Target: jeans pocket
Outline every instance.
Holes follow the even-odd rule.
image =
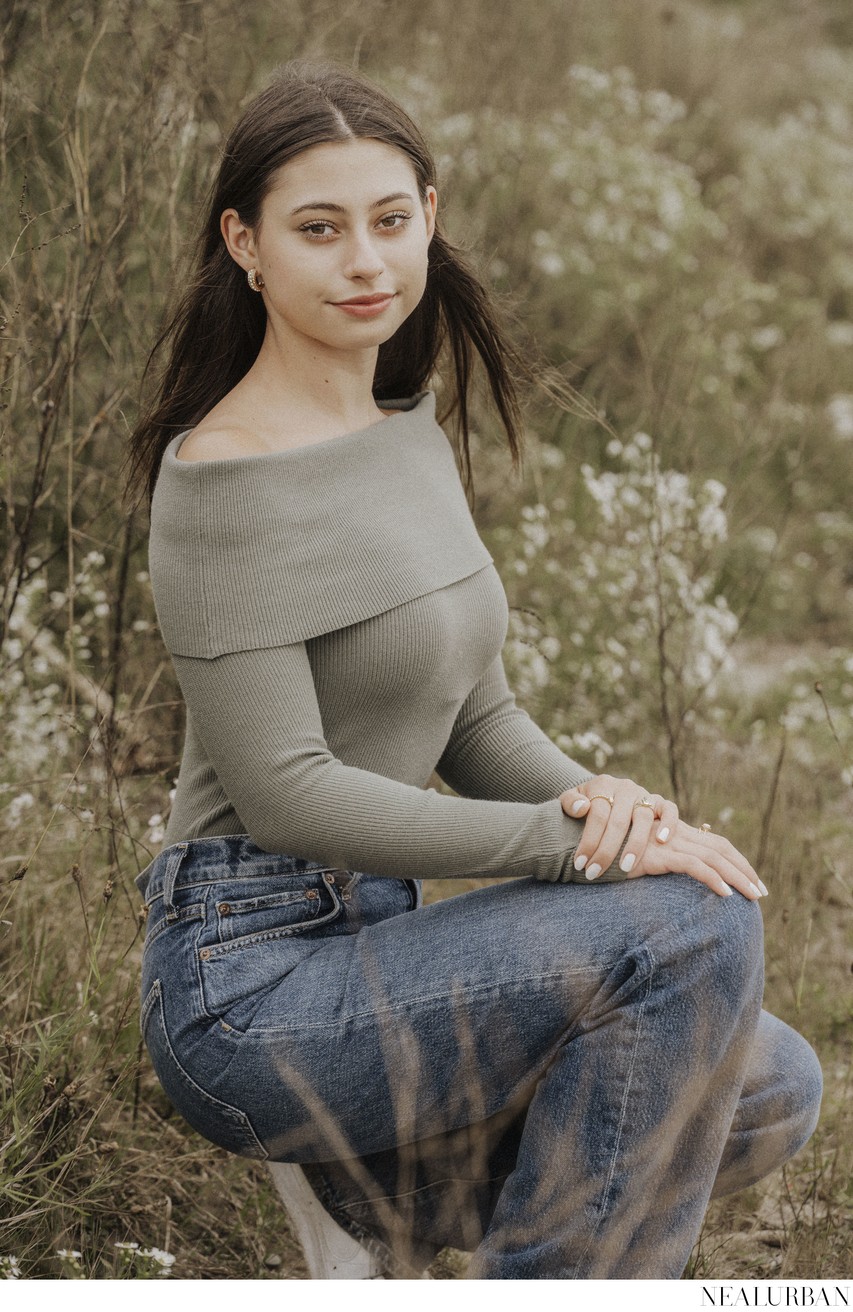
[[[263,936],[288,936],[312,928],[321,918],[321,906],[326,914],[332,908],[327,904],[323,907],[323,892],[315,886],[305,887],[300,880],[300,887],[283,889],[242,897],[218,890],[214,902],[217,943],[240,945]]]
[[[185,1069],[177,1057],[168,1032],[163,1003],[161,980],[155,979],[141,1006],[141,1030],[153,1067],[167,1096],[186,1121],[205,1138],[237,1155],[264,1160],[270,1156],[257,1136],[247,1114],[207,1092]]]
[[[205,920],[195,942],[203,1010],[211,1017],[221,1017],[241,1002],[259,999],[320,945],[326,928],[341,916],[344,907],[331,871],[315,871],[289,877],[283,886],[281,878],[220,883],[210,888]]]

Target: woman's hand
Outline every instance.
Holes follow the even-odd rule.
[[[735,889],[751,900],[767,895],[768,891],[749,862],[729,840],[708,830],[698,829],[679,819],[665,846],[648,842],[643,854],[632,866],[627,878],[658,874],[681,872],[689,875],[722,896],[729,896]]]
[[[630,879],[648,874],[686,873],[724,897],[736,889],[753,900],[767,892],[750,863],[727,839],[680,821],[677,805],[658,794],[648,794],[634,781],[601,774],[559,796],[564,811],[577,820],[586,817],[583,835],[576,851],[574,866],[592,880],[611,865],[625,843],[619,867]]]
[[[678,806],[657,794],[648,794],[637,782],[604,774],[587,780],[576,788],[567,790],[559,797],[564,811],[575,819],[586,818],[582,837],[576,851],[574,866],[577,871],[584,870],[588,879],[593,879],[613,863],[630,831],[630,840],[620,862],[620,868],[627,874],[645,851],[653,832],[657,844],[667,843],[679,818]]]

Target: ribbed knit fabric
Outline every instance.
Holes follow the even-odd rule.
[[[165,842],[245,832],[264,849],[378,875],[424,878],[499,876],[583,881],[571,863],[583,826],[563,813],[558,794],[591,775],[557,748],[518,705],[507,685],[501,657],[508,621],[507,595],[471,516],[448,439],[435,420],[435,398],[430,391],[412,399],[381,403],[399,412],[356,433],[265,455],[206,461],[179,460],[180,433],[165,450],[152,502],[149,563],[158,620],[187,705],[186,739]],[[461,796],[446,795],[426,787],[433,770]],[[598,879],[625,878],[614,865]]]

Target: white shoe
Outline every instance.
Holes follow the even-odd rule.
[[[301,1167],[295,1163],[266,1162],[303,1250],[311,1279],[340,1279],[357,1280],[386,1278],[382,1263],[340,1226],[323,1206],[312,1189]]]

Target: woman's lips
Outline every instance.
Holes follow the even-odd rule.
[[[357,298],[342,302],[333,303],[340,309],[354,317],[363,318],[369,318],[378,316],[390,305],[394,298],[395,293],[387,293]]]

